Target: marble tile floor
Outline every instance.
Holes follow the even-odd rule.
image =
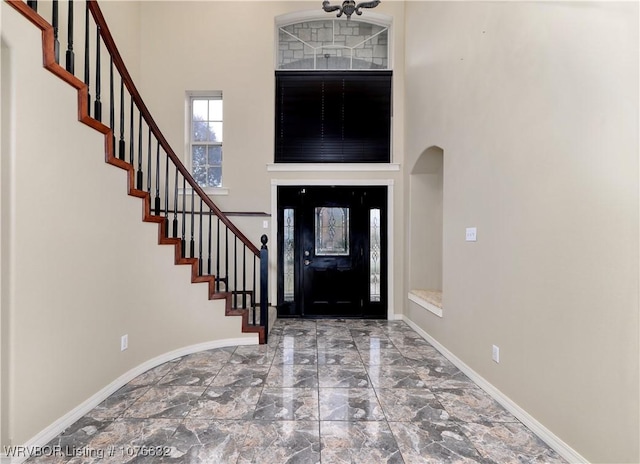
[[[167,362],[137,377],[48,444],[67,451],[68,456],[50,455],[29,459],[29,463],[59,464],[104,463],[268,463],[366,463],[562,463],[566,462],[402,321],[280,319],[276,322],[267,345],[223,348],[197,353]]]

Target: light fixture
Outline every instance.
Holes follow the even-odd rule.
[[[380,0],[367,1],[356,4],[355,0],[347,0],[343,1],[342,6],[331,6],[329,0],[324,0],[322,4],[323,10],[327,12],[339,11],[336,16],[341,17],[344,13],[348,20],[354,12],[358,15],[362,15],[361,8],[374,8],[380,4]]]

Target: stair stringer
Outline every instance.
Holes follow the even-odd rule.
[[[54,27],[34,11],[22,0],[4,0],[29,21],[42,31],[43,67],[64,81],[77,90],[78,100],[78,121],[105,135],[105,162],[121,169],[127,171],[127,194],[142,199],[142,221],[158,224],[158,245],[174,245],[174,265],[191,265],[191,283],[208,283],[208,300],[225,300],[225,316],[238,316],[242,317],[241,328],[242,333],[257,333],[260,345],[265,343],[265,327],[249,325],[249,311],[245,309],[233,309],[232,304],[232,294],[228,292],[216,292],[215,285],[215,276],[198,276],[198,258],[182,258],[181,253],[181,239],[168,237],[165,218],[151,214],[151,202],[149,193],[135,188],[135,168],[129,163],[114,156],[113,137],[113,131],[106,125],[90,116],[88,110],[89,102],[87,85],[56,62],[54,51]]]

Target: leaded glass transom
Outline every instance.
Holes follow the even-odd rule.
[[[389,69],[388,50],[388,27],[354,20],[330,20],[306,21],[279,27],[278,69],[315,70]]]
[[[315,252],[316,256],[348,256],[350,252],[349,247],[349,208],[335,207],[315,207]]]

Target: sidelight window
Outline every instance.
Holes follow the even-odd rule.
[[[370,258],[369,262],[370,298],[370,302],[377,302],[381,301],[381,254],[382,250],[380,240],[380,209],[371,209],[369,217],[370,227]]]
[[[289,302],[294,301],[295,290],[294,283],[294,271],[295,243],[294,234],[295,230],[294,215],[294,209],[290,208],[284,208],[284,229],[283,248],[284,263],[283,267],[284,281],[284,301]]]

